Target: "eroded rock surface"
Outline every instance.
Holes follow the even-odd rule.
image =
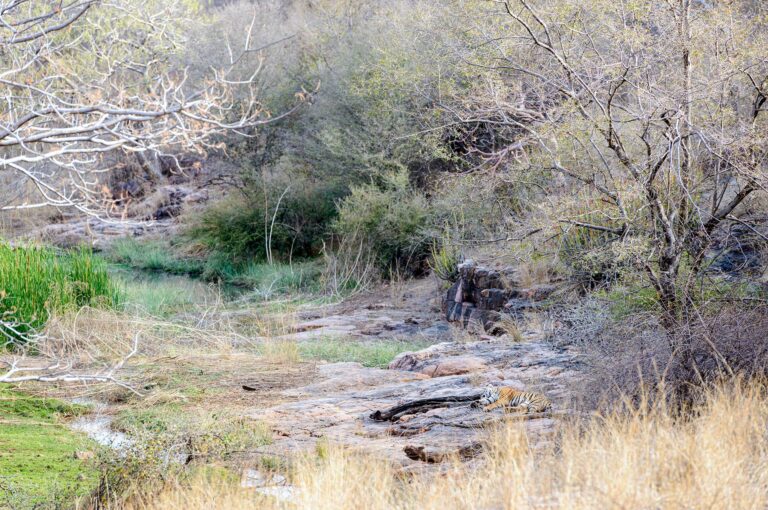
[[[458,265],[459,278],[445,294],[442,304],[442,311],[449,322],[458,322],[464,326],[477,325],[489,332],[497,332],[496,324],[505,314],[516,318],[524,311],[537,309],[542,301],[546,299],[558,288],[554,285],[545,283],[525,287],[520,283],[515,269],[511,268],[498,270],[480,266],[470,260]]]
[[[299,313],[289,333],[271,339],[303,342],[331,338],[345,338],[361,340],[404,339],[425,339],[430,341],[451,336],[451,328],[441,315],[435,282],[429,279],[412,281],[407,291],[401,296],[386,295],[381,292],[359,297],[351,301],[325,307],[317,307]]]
[[[469,456],[479,451],[487,426],[505,419],[521,419],[533,440],[552,432],[557,416],[566,409],[569,397],[569,387],[578,373],[579,362],[576,354],[538,341],[512,343],[505,338],[466,343],[445,342],[415,353],[404,353],[391,363],[389,370],[366,368],[354,363],[319,364],[320,380],[304,387],[288,390],[284,393],[295,401],[256,411],[250,416],[270,423],[277,440],[260,453],[284,453],[295,450],[311,449],[320,438],[336,443],[370,452],[405,466],[440,461],[451,455]],[[371,414],[409,401],[443,396],[477,394],[487,383],[543,392],[555,403],[552,415],[505,415],[502,410],[486,413],[466,402],[411,415],[398,416],[396,422],[372,420]],[[429,367],[473,367],[464,374],[444,374]]]

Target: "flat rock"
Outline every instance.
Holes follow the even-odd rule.
[[[281,454],[313,448],[320,438],[379,456],[407,469],[416,464],[431,464],[450,458],[463,458],[476,454],[489,425],[510,420],[522,423],[533,442],[548,440],[557,423],[556,417],[564,412],[572,383],[577,376],[580,365],[577,354],[539,341],[516,343],[500,340],[464,343],[444,342],[420,351],[402,354],[390,364],[390,370],[366,368],[354,363],[337,363],[318,366],[321,379],[304,387],[284,391],[293,401],[253,412],[250,417],[269,423],[275,435],[274,443],[259,450],[266,454]],[[369,417],[374,411],[387,409],[410,401],[444,396],[475,395],[488,383],[542,392],[555,402],[553,414],[523,415],[503,411],[485,412],[467,402],[455,402],[420,413],[404,415],[396,423],[375,421]],[[448,367],[440,377],[430,377],[430,369]]]
[[[450,358],[438,360],[431,364],[426,364],[420,369],[420,373],[433,377],[440,377],[463,374],[482,371],[488,368],[481,358],[473,356],[459,356]]]

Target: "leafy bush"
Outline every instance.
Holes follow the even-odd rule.
[[[377,265],[386,275],[388,271],[403,270],[415,275],[423,270],[423,264],[429,254],[431,240],[424,232],[430,221],[430,208],[425,196],[409,184],[407,171],[401,171],[383,176],[381,184],[374,183],[352,187],[351,193],[339,206],[339,216],[334,225],[335,232],[343,238],[361,238],[367,249],[375,258]]]
[[[110,279],[104,262],[85,249],[59,255],[51,249],[34,247],[24,248],[0,244],[0,333],[6,345],[25,341],[29,335],[41,329],[46,323],[51,312],[86,306],[116,307],[120,302],[120,292]]]
[[[325,184],[302,182],[289,184],[255,182],[250,184],[241,196],[227,200],[213,206],[203,213],[187,232],[190,238],[205,245],[211,252],[222,255],[234,263],[309,257],[318,255],[322,247],[322,242],[330,224],[337,215],[335,201],[346,194],[345,186],[335,183]]]

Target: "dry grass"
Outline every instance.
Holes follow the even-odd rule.
[[[298,462],[291,480],[299,489],[293,506],[238,489],[235,484],[206,481],[172,487],[139,509],[173,510],[262,508],[359,509],[429,509],[502,508],[506,509],[545,508],[578,509],[614,508],[635,509],[721,508],[744,509],[765,508],[768,503],[768,434],[768,405],[762,385],[713,390],[697,414],[688,420],[676,419],[663,408],[590,418],[584,423],[564,426],[554,446],[531,447],[523,430],[515,426],[493,433],[481,468],[470,468],[457,463],[441,475],[402,480],[393,467],[356,453],[331,447],[323,456],[307,457]]]
[[[518,343],[523,341],[525,339],[520,327],[520,325],[516,317],[508,314],[502,314],[497,321],[495,321],[491,329],[496,332],[506,335],[514,342]]]
[[[289,340],[266,340],[259,346],[259,352],[265,361],[272,363],[289,364],[299,363],[301,360],[301,354],[299,346],[297,342]]]
[[[541,257],[534,259],[529,259],[523,262],[518,265],[517,276],[519,287],[528,288],[538,285],[550,283],[553,277],[557,272],[557,260],[553,257]]]
[[[125,355],[135,335],[139,336],[140,353],[144,355],[168,354],[178,349],[204,349],[222,353],[231,352],[234,345],[251,344],[250,340],[237,332],[232,324],[221,321],[206,320],[207,315],[215,315],[215,310],[200,309],[194,319],[185,316],[194,325],[188,326],[181,323],[134,314],[88,308],[84,308],[78,311],[52,317],[45,330],[46,341],[37,346],[42,353],[51,357],[77,359],[83,363],[104,359],[118,359]]]

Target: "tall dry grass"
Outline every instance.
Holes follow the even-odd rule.
[[[551,445],[533,448],[522,428],[513,426],[490,433],[490,442],[479,468],[456,464],[440,475],[406,479],[398,475],[393,467],[360,454],[333,448],[322,456],[305,457],[297,462],[291,481],[299,488],[293,503],[280,502],[228,484],[206,481],[172,487],[136,509],[176,510],[261,508],[351,509],[543,509],[666,509],[703,508],[763,509],[768,503],[768,401],[765,387],[753,384],[722,387],[711,391],[703,405],[688,419],[677,418],[665,408],[642,408],[564,425]]]

